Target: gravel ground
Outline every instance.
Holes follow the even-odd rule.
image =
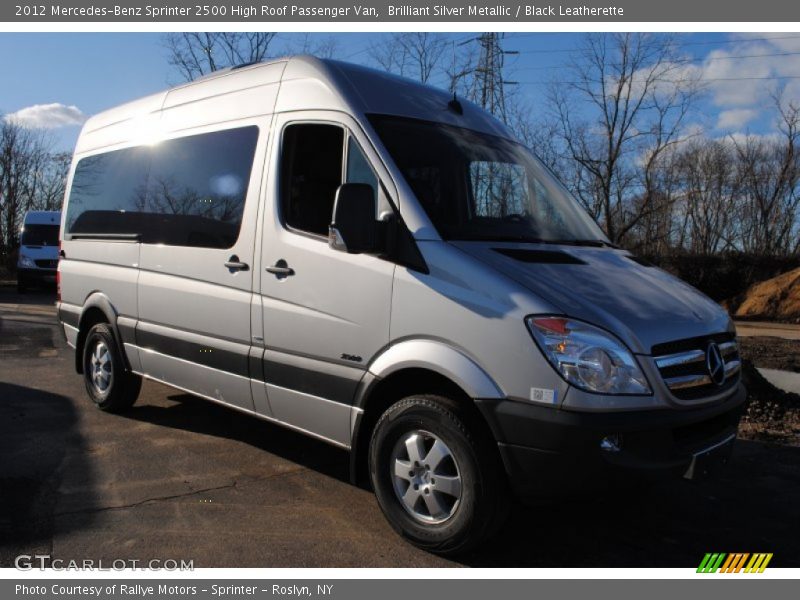
[[[740,434],[743,438],[775,442],[793,446],[800,446],[800,395],[785,392],[772,385],[757,371],[756,367],[786,370],[800,373],[800,341],[768,337],[739,338],[741,354],[744,360],[743,376],[750,402],[747,413],[740,427]]]

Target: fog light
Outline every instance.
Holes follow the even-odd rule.
[[[609,452],[617,452],[621,451],[622,447],[622,440],[621,436],[615,434],[604,437],[600,442],[600,446],[601,450]]]

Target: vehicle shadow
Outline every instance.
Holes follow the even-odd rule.
[[[800,497],[800,481],[795,474],[800,460],[800,448],[739,440],[732,461],[720,479],[703,482],[671,481],[645,489],[614,490],[602,492],[588,490],[580,496],[544,501],[534,506],[516,504],[507,523],[497,536],[476,551],[457,560],[464,565],[482,567],[696,567],[706,552],[774,552],[773,566],[800,566],[800,541],[790,524],[800,522],[800,505],[790,499]],[[169,395],[170,406],[143,405],[126,413],[125,417],[172,428],[239,441],[348,483],[348,454],[311,438],[187,394]]]
[[[537,506],[516,506],[507,524],[496,538],[476,552],[460,559],[464,565],[485,567],[673,567],[696,568],[706,552],[774,552],[771,567],[800,567],[800,544],[794,524],[800,523],[800,480],[796,475],[800,462],[800,448],[738,440],[732,461],[720,479],[697,483],[682,481],[667,482],[645,490],[612,491],[600,495],[587,492],[583,497]]]
[[[348,453],[331,445],[278,425],[253,417],[189,394],[180,394],[169,395],[170,406],[146,405],[136,405],[121,416],[135,420],[186,431],[239,441],[344,482],[349,482]]]
[[[13,566],[15,557],[21,554],[49,553],[54,531],[59,487],[64,473],[68,469],[70,479],[82,482],[86,489],[92,489],[92,472],[82,449],[83,441],[77,430],[77,414],[70,400],[62,395],[0,381],[0,501],[0,568]]]

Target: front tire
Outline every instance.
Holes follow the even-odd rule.
[[[88,333],[83,348],[83,376],[88,395],[99,409],[108,412],[121,412],[133,406],[138,396],[141,386],[141,378],[125,369],[123,358],[112,331],[107,324],[101,323],[93,326]]]
[[[406,398],[391,406],[381,417],[376,425],[370,444],[369,459],[370,478],[379,504],[386,518],[396,531],[416,546],[435,553],[452,555],[465,552],[494,533],[502,523],[507,513],[509,496],[502,465],[493,442],[471,415],[455,402],[441,396],[419,395]]]

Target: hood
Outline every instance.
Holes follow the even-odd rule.
[[[727,331],[732,327],[730,319],[721,306],[694,288],[660,269],[637,262],[629,252],[611,248],[545,244],[526,244],[452,241],[453,245],[477,259],[488,264],[561,310],[565,315],[603,327],[621,338],[637,354],[650,354],[652,346],[660,343]]]
[[[42,245],[21,245],[19,251],[19,256],[26,256],[33,259],[57,259],[59,256],[59,247],[55,245],[46,246]]]

